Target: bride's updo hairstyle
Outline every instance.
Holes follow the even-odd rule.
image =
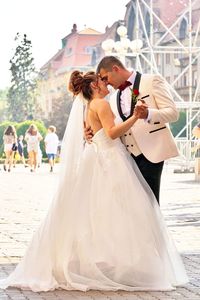
[[[91,87],[91,83],[93,82],[97,82],[97,77],[96,73],[91,71],[84,74],[82,73],[84,72],[77,71],[73,71],[70,77],[69,84],[69,90],[75,95],[77,95],[82,92],[84,98],[89,101],[92,100],[93,92]]]

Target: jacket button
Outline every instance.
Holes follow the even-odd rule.
[[[131,133],[128,134],[131,136]]]
[[[126,145],[126,147],[129,147],[129,145]]]
[[[130,146],[133,147],[133,145]]]
[[[128,134],[124,134],[125,138],[127,135]]]

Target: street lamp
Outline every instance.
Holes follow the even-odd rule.
[[[138,39],[131,41],[127,37],[127,28],[122,25],[117,28],[117,33],[120,37],[120,41],[115,42],[113,39],[109,39],[104,41],[101,46],[104,51],[105,51],[106,55],[110,55],[119,56],[119,57],[123,64],[125,64],[125,57],[128,56],[133,56],[137,57],[140,54],[143,44],[142,40]]]

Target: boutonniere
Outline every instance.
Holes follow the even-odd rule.
[[[139,90],[137,89],[131,89],[130,87],[131,93],[131,97],[132,103],[136,104],[138,100],[137,97],[138,99],[139,94]]]

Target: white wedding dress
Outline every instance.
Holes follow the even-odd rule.
[[[5,288],[9,286],[13,286],[34,291],[47,291],[62,288],[68,290],[77,290],[86,291],[91,289],[98,290],[124,290],[129,291],[172,290],[176,286],[186,283],[188,279],[180,257],[171,239],[168,234],[158,205],[151,191],[143,179],[136,165],[119,139],[113,140],[107,137],[102,129],[95,134],[92,144],[86,146],[78,164],[78,176],[74,176],[73,172],[68,173],[67,167],[62,174],[59,187],[46,218],[34,235],[25,255],[12,274],[7,278],[0,281],[0,288]]]

